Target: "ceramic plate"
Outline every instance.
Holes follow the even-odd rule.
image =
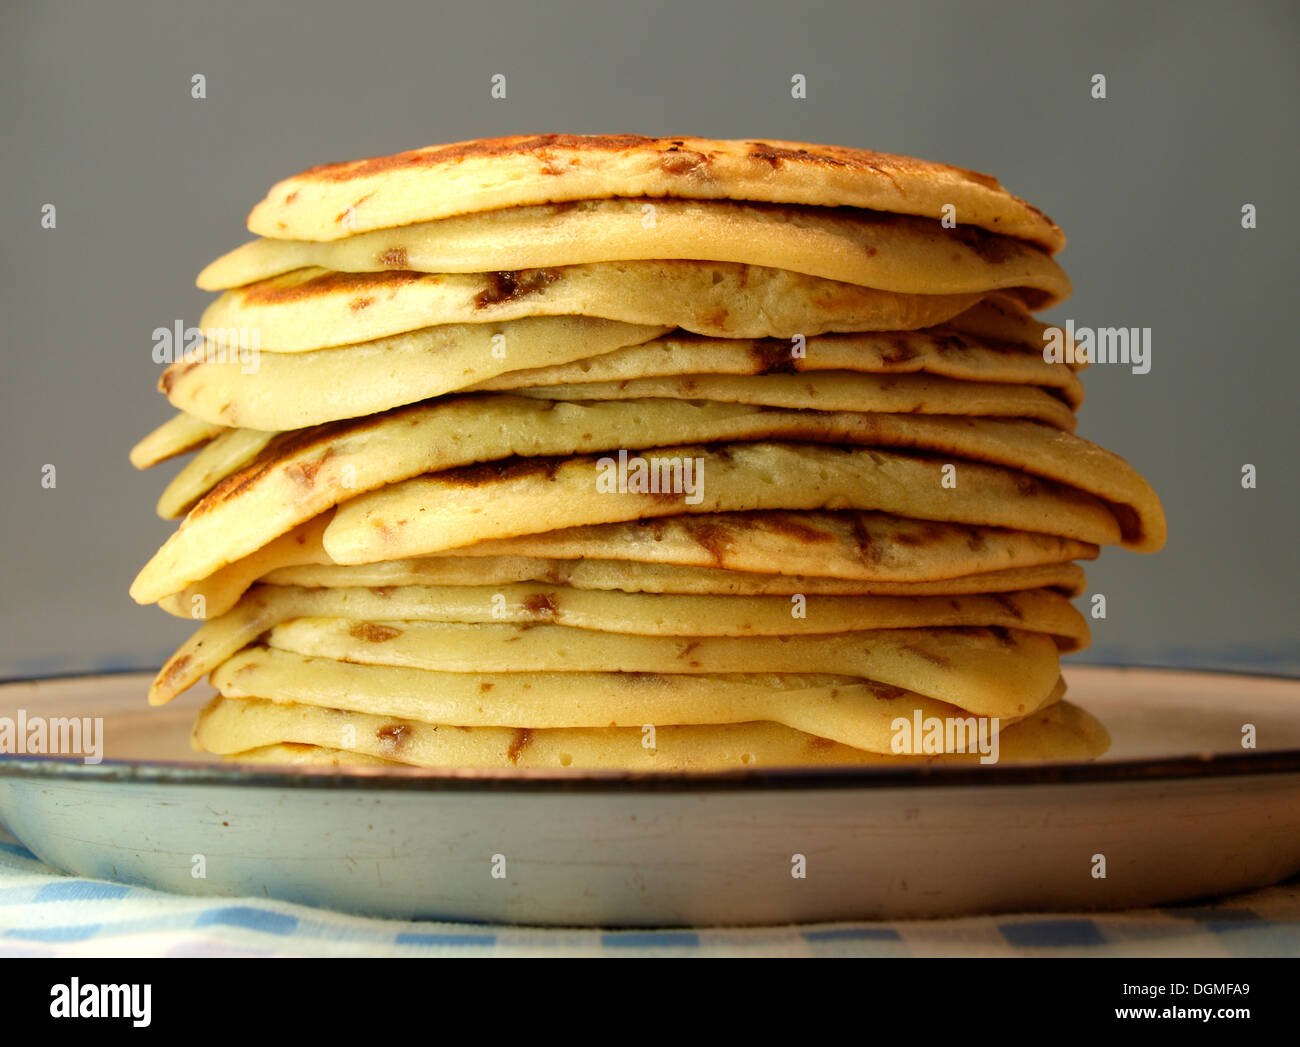
[[[238,770],[192,753],[187,736],[197,705],[189,698],[158,710],[143,704],[149,676],[138,674],[20,682],[0,685],[0,716],[102,716],[107,757],[101,764],[27,756],[0,757],[0,820],[41,859],[71,873],[189,893],[272,897],[370,915],[543,924],[642,926],[777,923],[1010,911],[1095,909],[1164,904],[1266,885],[1300,871],[1300,680],[1202,673],[1077,667],[1067,671],[1071,699],[1100,717],[1114,737],[1111,751],[1099,762],[928,769],[767,770],[688,775],[554,772],[351,773],[322,770]],[[1256,749],[1241,747],[1252,724]]]

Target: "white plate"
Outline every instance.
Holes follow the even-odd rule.
[[[371,915],[599,926],[775,923],[1013,911],[1112,908],[1170,903],[1266,885],[1300,871],[1300,681],[1215,674],[1078,667],[1067,671],[1071,698],[1098,716],[1113,734],[1113,749],[1097,763],[960,768],[745,771],[700,775],[585,774],[572,772],[342,773],[314,770],[240,772],[189,751],[187,736],[197,705],[188,699],[159,710],[143,705],[148,676],[136,674],[0,685],[0,716],[103,716],[108,760],[96,767],[64,759],[0,756],[0,820],[44,861],[72,873],[197,894],[273,897]],[[1255,724],[1259,749],[1244,752],[1240,741],[1244,723]],[[803,855],[807,877],[795,878],[796,855]],[[1106,876],[1096,877],[1097,855],[1105,855]],[[192,875],[201,854],[206,877]]]

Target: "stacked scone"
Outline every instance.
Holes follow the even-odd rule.
[[[1062,698],[1059,655],[1087,645],[1088,624],[1069,602],[1085,588],[1079,565],[1108,543],[1153,552],[1166,536],[1159,500],[1127,462],[1072,434],[1083,390],[1074,366],[1044,360],[1044,328],[1030,313],[1063,300],[1070,284],[1052,257],[1064,240],[1052,221],[984,175],[896,156],[805,144],[545,135],[471,142],[313,169],[277,185],[248,219],[258,239],[213,262],[198,283],[221,294],[204,315],[205,349],[168,367],[160,386],[180,413],[136,447],[138,466],[202,447],[166,490],[158,510],[185,520],[133,583],[133,598],[205,623],[162,669],[149,698],[162,704],[208,674],[219,694],[198,717],[197,746],[242,760],[467,766],[678,769],[984,758],[1035,758],[1095,756],[1107,746],[1104,729]]]

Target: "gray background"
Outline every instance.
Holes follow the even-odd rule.
[[[158,664],[189,628],[127,598],[129,580],[171,529],[151,509],[174,465],[137,474],[125,460],[128,446],[171,413],[155,386],[150,331],[178,320],[195,324],[208,298],[191,281],[204,263],[246,239],[245,213],[275,181],[312,164],[479,136],[549,130],[803,139],[897,151],[987,171],[1053,215],[1071,239],[1063,258],[1077,292],[1052,320],[1153,328],[1153,371],[1142,377],[1111,366],[1090,369],[1080,432],[1131,459],[1164,497],[1172,538],[1158,557],[1108,549],[1089,575],[1110,609],[1085,660],[1300,671],[1296,634],[1295,388],[1299,372],[1293,339],[1298,5],[1293,3],[1186,4],[766,3],[377,3],[7,3],[0,14],[3,362],[0,676]],[[1259,228],[1242,231],[1238,213],[1243,202],[1258,206]],[[1241,463],[1259,467],[1259,489],[1241,490]],[[489,98],[490,75],[508,76],[508,99]],[[792,73],[808,76],[808,99],[790,99]],[[1090,98],[1090,76],[1107,74],[1108,99]],[[43,203],[58,206],[57,230],[40,228]],[[191,74],[207,75],[207,99],[191,99]],[[58,466],[57,489],[40,488],[42,464]]]

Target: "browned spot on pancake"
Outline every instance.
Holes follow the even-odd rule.
[[[887,684],[875,682],[867,682],[867,687],[876,698],[882,700],[893,700],[904,696],[907,692],[902,688]]]
[[[383,643],[402,635],[403,630],[370,622],[357,622],[350,625],[348,631],[351,636],[362,641],[373,643]]]
[[[350,310],[355,311],[359,311],[364,309],[373,304],[374,300],[373,296],[363,296],[352,299],[349,303]]]
[[[165,684],[170,683],[188,667],[192,660],[191,655],[185,654],[168,662],[163,674],[163,678],[162,682]]]
[[[1011,240],[972,226],[960,226],[947,231],[949,236],[961,243],[972,251],[984,262],[994,265],[1001,264],[1018,256],[1020,252],[1019,245]]]
[[[528,595],[522,602],[525,611],[536,618],[547,619],[554,619],[558,611],[558,607],[554,595],[547,593],[536,593]]]
[[[658,163],[662,170],[670,175],[679,176],[695,175],[703,172],[709,164],[709,158],[704,154],[684,148],[680,142],[672,145],[659,156]]]
[[[720,566],[724,563],[726,551],[731,539],[731,530],[726,524],[702,520],[686,520],[685,524],[691,539],[706,550],[712,560]]]
[[[750,158],[765,162],[775,169],[781,168],[788,159],[807,163],[816,161],[820,159],[806,149],[793,150],[777,147],[761,142],[751,142],[749,152]]]
[[[479,686],[480,693],[486,693],[492,690],[494,686],[494,683],[486,681],[482,681]]]
[[[392,754],[401,750],[407,742],[410,732],[409,725],[400,723],[381,727],[376,731],[376,735],[382,749],[388,754]]]
[[[654,140],[634,135],[607,136],[593,135],[548,134],[536,136],[520,136],[475,140],[409,151],[388,156],[314,166],[299,175],[317,181],[343,182],[404,169],[456,164],[470,157],[491,157],[528,154],[555,148],[568,148],[586,151],[616,152],[645,145]]]
[[[957,599],[951,599],[948,601],[951,608],[955,610],[960,610],[960,605]]]
[[[1024,496],[1032,496],[1036,495],[1040,492],[1041,488],[1039,481],[1032,477],[1022,474],[1016,474],[1015,481],[1017,491]]]
[[[299,194],[299,190],[294,190],[285,197],[284,204],[292,204],[297,198]]]
[[[517,764],[520,756],[532,739],[532,731],[527,728],[519,728],[507,750],[507,757],[512,765]]]
[[[662,518],[656,517],[651,517],[637,521],[637,526],[649,531],[652,539],[657,542],[662,542],[667,528],[667,521]]]
[[[987,629],[1000,644],[1009,648],[1014,648],[1018,646],[1016,641],[1005,627],[992,626]]]
[[[728,310],[724,307],[719,307],[715,309],[700,315],[699,320],[702,325],[720,329],[724,328],[729,316]]]
[[[884,363],[897,366],[910,361],[922,355],[920,351],[910,344],[904,336],[898,336],[889,339],[889,348],[880,354],[881,359]]]
[[[170,394],[176,380],[188,374],[204,362],[200,353],[193,356],[185,356],[177,359],[164,370],[159,381],[159,388],[166,394]]]
[[[391,292],[416,279],[418,274],[402,271],[389,272],[361,273],[328,272],[303,280],[285,281],[275,278],[250,285],[237,292],[246,304],[279,304],[342,292],[387,291]]]
[[[406,247],[398,246],[389,249],[381,253],[378,257],[379,262],[387,268],[394,269],[406,269],[408,265],[408,253]]]
[[[881,562],[881,554],[874,544],[874,540],[861,514],[855,513],[849,515],[849,520],[853,539],[857,547],[860,561],[866,564],[877,564]]]
[[[756,364],[756,374],[792,374],[799,372],[798,359],[793,356],[791,343],[775,339],[760,339],[750,343],[749,352]]]
[[[816,750],[823,750],[837,745],[833,740],[818,736],[811,736],[809,740],[809,748]]]
[[[919,534],[907,531],[900,531],[894,535],[894,541],[898,544],[913,547],[923,544],[925,540],[924,536]]]
[[[937,666],[943,667],[947,667],[951,664],[949,659],[943,656],[914,645],[904,644],[902,649],[912,653],[918,657]]]
[[[772,514],[758,518],[760,523],[771,532],[791,538],[804,544],[826,543],[834,541],[833,536],[825,530],[802,522],[794,514]]]
[[[530,294],[537,293],[560,278],[560,273],[546,269],[534,269],[517,271],[502,271],[485,274],[488,281],[488,287],[475,297],[475,306],[480,309],[516,300]]]
[[[687,644],[684,648],[680,650],[677,656],[678,660],[684,660],[699,647],[701,641],[695,640]]]
[[[302,533],[298,533],[295,538],[297,544],[302,545],[306,545],[306,534]]]
[[[1018,620],[1023,620],[1023,614],[1020,609],[1012,599],[1005,594],[999,593],[995,593],[991,596],[1012,616]]]
[[[438,473],[439,477],[457,486],[474,487],[496,482],[510,481],[537,476],[544,476],[553,481],[557,472],[569,459],[557,456],[545,457],[515,457],[493,462],[488,462],[455,468]]]
[[[967,529],[966,534],[966,543],[972,551],[979,551],[983,549],[987,543],[985,535],[978,529],[972,527]]]
[[[355,215],[356,209],[368,199],[375,194],[373,190],[353,202],[350,206],[336,216],[335,223],[343,222],[350,214]]]
[[[334,455],[333,447],[327,446],[319,458],[311,461],[294,462],[286,466],[285,471],[286,475],[296,483],[306,486],[314,485],[317,474],[326,461]]]

